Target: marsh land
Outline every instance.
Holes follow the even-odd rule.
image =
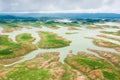
[[[120,80],[120,28],[120,24],[119,20],[110,21],[112,19],[105,21],[101,19],[96,22],[96,19],[89,20],[63,19],[51,19],[35,20],[32,18],[28,19],[24,18],[26,19],[21,20],[17,19],[12,20],[12,19],[3,20],[5,19],[0,20],[0,80]]]

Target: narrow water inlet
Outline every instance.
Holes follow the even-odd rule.
[[[73,54],[75,54],[76,56],[77,52],[82,51],[87,52],[92,54],[96,54],[91,52],[90,52],[86,49],[90,48],[98,50],[102,50],[107,51],[116,52],[116,51],[112,49],[106,48],[96,46],[91,42],[93,41],[85,38],[86,36],[93,37],[97,37],[96,34],[97,36],[100,32],[100,31],[96,29],[97,30],[91,30],[84,28],[80,28],[80,30],[68,30],[68,28],[67,27],[59,26],[61,28],[54,30],[55,29],[51,29],[46,27],[39,28],[35,28],[33,27],[29,29],[25,28],[22,29],[18,31],[14,31],[10,33],[6,33],[9,35],[9,39],[10,37],[13,41],[16,40],[16,36],[23,33],[28,33],[32,35],[36,40],[33,42],[34,44],[38,42],[40,39],[39,33],[37,32],[42,31],[46,31],[55,33],[60,36],[71,41],[71,42],[70,46],[65,47],[61,48],[49,49],[40,49],[40,48],[31,52],[24,56],[23,57],[22,59],[11,64],[5,65],[3,66],[7,66],[5,67],[13,65],[17,63],[23,62],[27,60],[29,60],[35,58],[37,54],[47,52],[60,52],[59,58],[60,57],[59,61],[63,63],[64,61],[64,60],[69,53],[70,50],[72,50]],[[67,32],[77,32],[77,34],[64,34]],[[110,30],[108,29],[110,28],[106,29],[106,30]]]

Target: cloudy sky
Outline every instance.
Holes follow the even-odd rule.
[[[120,13],[120,0],[0,0],[0,12],[72,12],[77,13],[75,12],[82,13],[99,13],[97,12],[102,13]]]

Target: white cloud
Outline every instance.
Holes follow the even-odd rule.
[[[120,0],[0,0],[0,12],[84,12],[82,13],[89,12],[100,12],[109,13],[107,12],[112,13],[120,13],[119,4],[120,6]]]

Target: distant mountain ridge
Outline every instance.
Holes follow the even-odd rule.
[[[120,19],[120,14],[110,13],[9,13],[5,14],[0,14],[0,19],[6,19],[4,18],[9,19],[14,19],[18,18],[16,19],[27,18],[32,18],[30,19],[35,18],[40,18],[44,17],[49,18],[64,18],[79,19],[94,19],[98,18],[102,19],[111,18],[115,18]]]

